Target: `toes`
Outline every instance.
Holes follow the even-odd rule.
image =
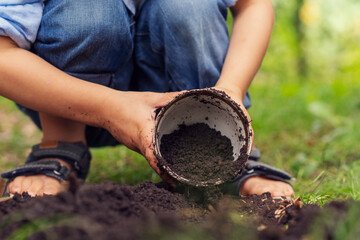
[[[38,196],[42,196],[43,194],[43,181],[41,179],[32,177],[30,177],[34,179],[32,179],[31,184],[27,192],[28,192],[29,195],[33,197]]]
[[[60,191],[58,187],[52,186],[45,186],[43,192],[43,194],[48,195],[55,195],[59,193]]]
[[[59,193],[61,189],[60,182],[57,180],[52,178],[48,178],[45,180],[45,184],[43,190],[43,194],[50,195],[55,195]]]
[[[294,195],[294,191],[290,185],[285,191],[285,196],[289,197],[293,197]]]
[[[27,178],[25,177],[22,182],[21,188],[22,186],[23,191],[27,189],[29,189],[29,186],[30,188],[32,182],[31,178],[27,177]]]
[[[281,197],[285,195],[283,193],[278,191],[275,191],[271,193],[271,196],[274,197]]]
[[[13,194],[14,194],[13,187],[13,181],[9,183],[8,182],[7,188],[7,192]]]
[[[272,196],[274,193],[274,191],[271,186],[262,186],[264,187],[259,187],[258,189],[258,193],[256,194],[260,195],[267,192],[271,193]]]
[[[25,177],[21,176],[16,178],[11,182],[9,183],[8,187],[8,191],[12,194],[18,193],[21,194],[23,192],[22,187],[22,183]]]
[[[44,194],[50,195],[54,195],[58,193],[62,190],[68,189],[68,185],[66,183],[62,184],[57,180],[47,176],[43,175],[36,175],[32,176],[21,176],[16,178],[8,184],[8,192],[12,194],[18,193],[21,194],[26,191],[31,197],[37,196],[41,196]]]
[[[273,197],[292,197],[294,196],[294,192],[292,188],[289,184],[281,182],[279,182],[277,188],[273,190],[274,192],[272,194]]]
[[[271,196],[274,197],[290,197],[294,196],[294,192],[291,186],[288,184],[284,182],[269,179],[262,177],[251,177],[244,182],[241,191],[241,195],[247,195],[256,194],[260,195],[266,192],[270,192]]]

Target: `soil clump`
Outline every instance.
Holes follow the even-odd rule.
[[[165,239],[187,237],[186,239],[240,239],[295,239],[302,239],[310,232],[315,232],[320,239],[333,239],[336,233],[336,227],[342,219],[346,219],[349,212],[357,218],[359,213],[359,204],[349,210],[350,202],[333,202],[322,208],[317,205],[302,205],[301,200],[272,199],[268,193],[259,196],[237,197],[224,196],[216,205],[199,205],[187,199],[184,194],[177,193],[165,183],[154,184],[148,181],[136,186],[122,185],[112,182],[104,182],[100,184],[83,184],[73,191],[63,192],[56,196],[48,196],[32,198],[25,194],[21,195],[17,194],[11,199],[0,203],[0,240],[17,236],[26,236],[27,239]]]
[[[179,129],[169,134],[163,136],[161,140],[160,150],[163,158],[166,159],[168,165],[171,170],[181,176],[193,182],[198,182],[221,179],[225,181],[231,180],[243,167],[245,161],[234,161],[233,152],[233,147],[229,138],[223,135],[218,131],[209,127],[206,123],[197,123],[192,125],[179,125]]]

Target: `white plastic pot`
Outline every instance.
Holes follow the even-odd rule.
[[[171,176],[182,183],[195,186],[205,186],[222,184],[224,180],[220,178],[212,179],[205,181],[195,181],[186,178],[178,173],[173,171],[171,167],[163,157],[160,150],[161,139],[164,135],[169,134],[178,129],[180,124],[191,125],[197,123],[205,123],[211,128],[215,129],[230,139],[233,147],[233,153],[234,161],[243,161],[242,168],[234,172],[234,178],[245,166],[246,162],[251,150],[252,142],[252,129],[248,119],[238,104],[222,91],[211,89],[201,89],[188,91],[178,96],[165,106],[161,110],[157,116],[155,125],[153,142],[155,150],[155,154],[162,168]],[[246,157],[239,155],[246,154]]]

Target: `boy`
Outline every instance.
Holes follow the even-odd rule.
[[[273,21],[273,12],[270,0],[106,0],[46,0],[0,0],[0,94],[18,103],[20,107],[43,131],[42,143],[34,147],[25,165],[1,175],[10,179],[7,190],[11,193],[27,192],[31,195],[56,194],[67,187],[66,175],[73,170],[79,178],[86,179],[91,157],[87,147],[122,144],[144,155],[150,165],[164,180],[172,180],[157,167],[157,161],[153,154],[152,138],[155,110],[165,105],[176,95],[176,91],[198,88],[214,87],[224,91],[242,106],[250,107],[247,90],[263,59],[270,37]],[[274,196],[293,196],[293,189],[286,182],[290,177],[281,171],[256,162],[260,156],[255,148],[246,169],[230,185],[231,191],[241,195],[258,194],[269,191]],[[234,19],[233,32],[229,41],[226,22],[227,6],[231,9]]]

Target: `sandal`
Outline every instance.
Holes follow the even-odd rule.
[[[257,161],[262,157],[260,151],[256,146],[255,149],[251,151],[249,158],[246,164],[245,169],[236,176],[235,179],[230,182],[223,185],[223,192],[229,194],[239,196],[242,185],[248,178],[255,176],[260,176],[268,178],[274,180],[281,181],[292,185],[287,181],[292,180],[296,180],[286,172],[266,164]]]
[[[91,155],[87,146],[81,142],[72,143],[58,142],[54,145],[50,146],[44,146],[40,144],[33,146],[31,152],[24,165],[17,167],[7,172],[1,174],[1,177],[8,179],[3,194],[6,194],[8,184],[15,178],[19,176],[27,176],[41,174],[54,178],[60,181],[66,181],[70,173],[69,169],[56,160],[57,159],[63,160],[72,166],[72,170],[76,173],[77,177],[81,179],[85,179],[89,170]]]

